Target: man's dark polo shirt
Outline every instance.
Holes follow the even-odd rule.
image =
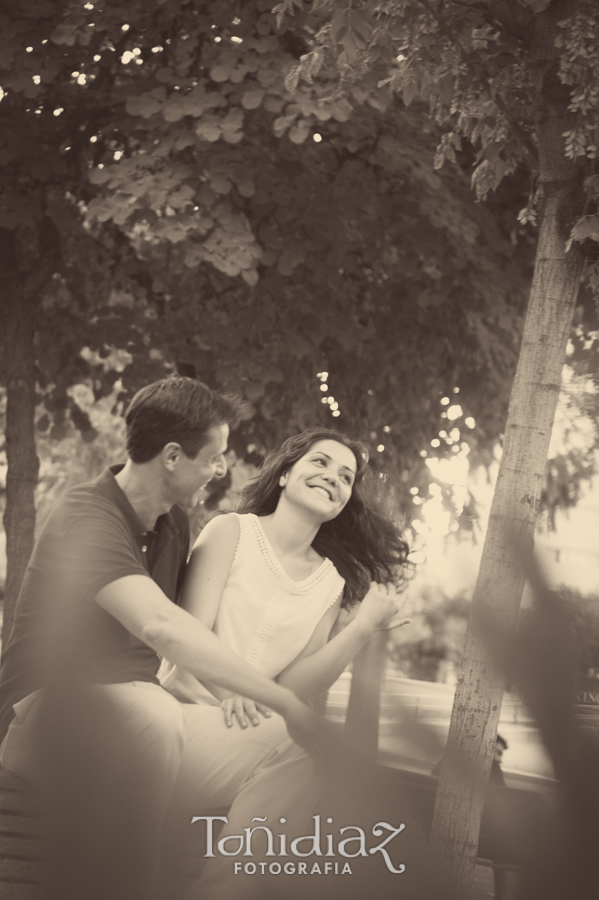
[[[14,626],[2,659],[0,674],[0,742],[4,736],[13,717],[13,704],[44,685],[48,674],[58,667],[76,672],[88,681],[107,684],[140,681],[156,683],[160,661],[155,651],[140,641],[93,600],[99,590],[115,580],[128,575],[150,576],[173,602],[177,601],[183,578],[189,546],[189,526],[186,514],[178,507],[159,517],[153,531],[146,530],[114,477],[123,466],[113,466],[92,482],[69,489],[52,510],[40,534],[27,567],[18,599]]]

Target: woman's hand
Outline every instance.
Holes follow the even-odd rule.
[[[269,708],[261,704],[239,695],[234,695],[223,700],[221,704],[224,714],[226,727],[233,727],[233,716],[235,716],[240,726],[245,729],[248,725],[248,718],[254,727],[260,724],[258,713],[261,713],[265,718],[269,718],[272,714]]]
[[[368,626],[372,631],[390,630],[412,621],[404,616],[395,585],[391,583],[381,584],[372,581],[370,589],[360,604],[354,620]]]

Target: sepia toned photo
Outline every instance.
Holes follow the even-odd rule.
[[[0,897],[4,900],[359,900],[594,900],[599,894],[599,479],[599,249],[599,6],[592,0],[122,0],[1,0],[0,5],[0,591]]]

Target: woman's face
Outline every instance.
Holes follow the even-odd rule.
[[[350,499],[356,476],[357,465],[355,456],[349,448],[337,441],[326,439],[317,442],[302,456],[284,476],[283,494],[288,502],[306,507],[324,521],[335,518],[345,506]]]

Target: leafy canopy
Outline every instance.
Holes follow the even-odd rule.
[[[466,409],[476,417],[481,444],[497,438],[514,364],[529,255],[526,242],[513,249],[520,236],[501,222],[504,206],[520,201],[518,190],[497,202],[496,213],[472,205],[461,171],[431,171],[438,134],[418,107],[404,112],[374,69],[343,93],[337,88],[338,62],[326,56],[323,36],[306,13],[298,11],[279,28],[268,2],[230,3],[25,3],[4,19],[0,40],[3,127],[0,142],[6,175],[0,186],[4,201],[0,227],[13,230],[29,249],[29,263],[39,264],[39,223],[49,218],[58,236],[60,256],[38,312],[37,353],[50,414],[40,427],[58,426],[66,409],[79,416],[67,390],[74,380],[90,379],[98,396],[108,395],[121,374],[80,356],[83,345],[107,358],[116,346],[132,355],[121,377],[129,390],[180,361],[208,381],[239,391],[249,403],[250,417],[240,433],[238,451],[263,447],[318,418],[365,436],[373,449],[385,440],[381,463],[403,474],[406,490],[438,425],[438,399],[459,384]],[[330,372],[330,403],[323,404],[316,372]],[[332,35],[340,47],[357,28],[355,17]],[[331,417],[333,401],[342,415]]]

